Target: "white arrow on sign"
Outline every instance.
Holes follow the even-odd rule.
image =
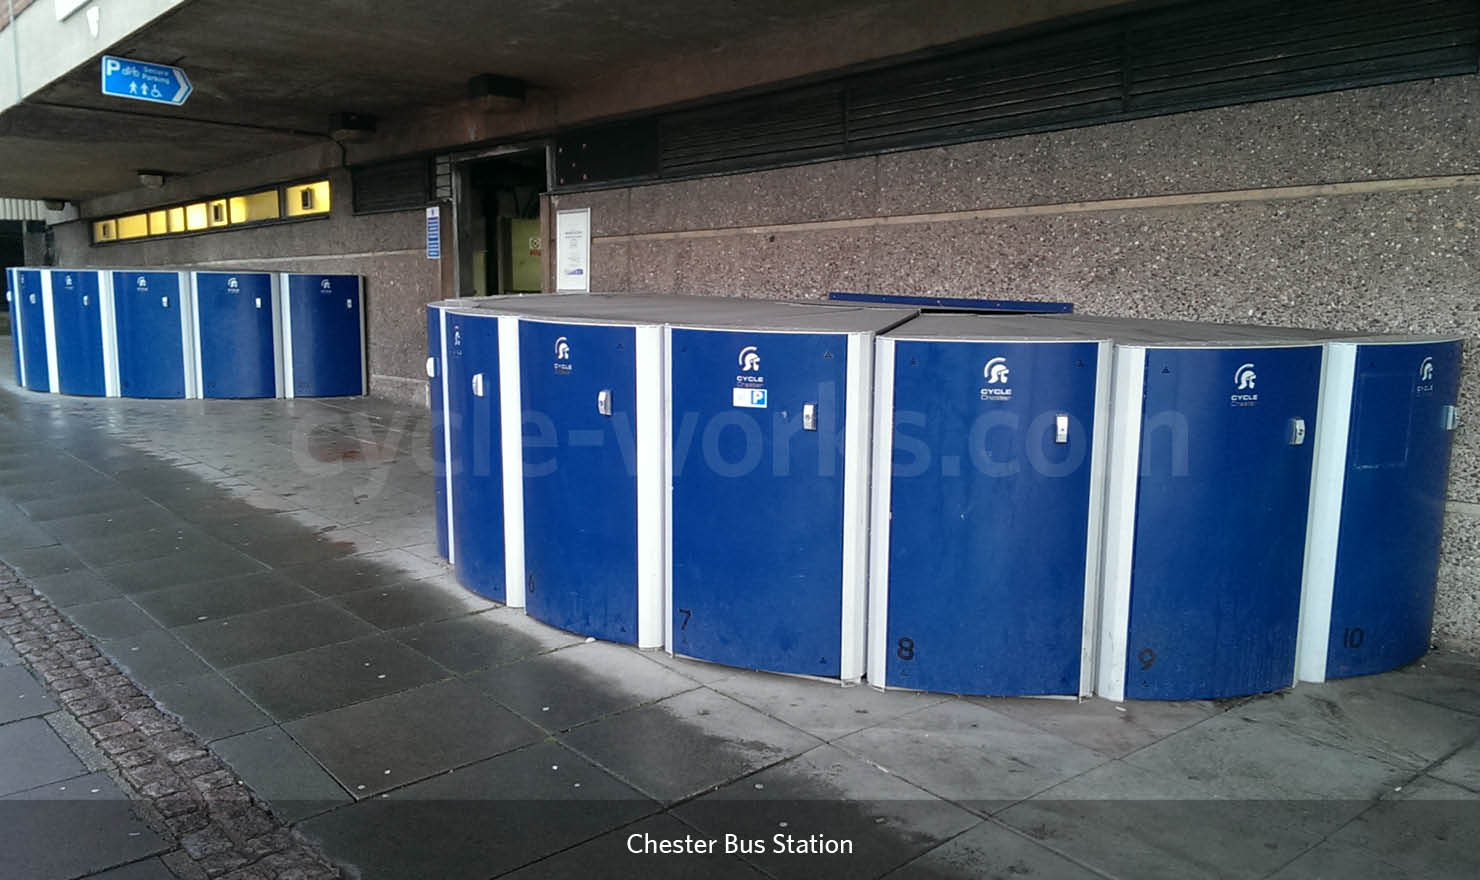
[[[173,73],[178,85],[178,90],[171,99],[171,102],[177,105],[183,104],[193,90],[192,85],[182,69],[174,68]]]

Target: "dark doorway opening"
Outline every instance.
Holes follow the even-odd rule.
[[[464,295],[491,295],[540,292],[544,286],[544,219],[542,215],[543,196],[547,190],[546,154],[543,148],[472,161],[465,167],[469,225],[467,241],[471,259],[466,265],[470,283],[463,285]]]

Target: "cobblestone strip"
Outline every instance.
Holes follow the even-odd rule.
[[[316,849],[275,818],[268,809],[198,738],[165,713],[66,619],[9,568],[0,563],[0,629],[17,651],[117,766],[117,776],[132,790],[148,821],[177,838],[182,850],[166,860],[178,876],[227,880],[325,880],[342,876]]]

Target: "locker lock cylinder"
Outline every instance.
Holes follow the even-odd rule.
[[[598,392],[597,407],[599,414],[606,416],[612,416],[612,391],[609,389],[604,389]]]
[[[429,356],[426,360],[426,374],[428,378],[436,378],[436,361],[435,357]]]
[[[475,373],[472,378],[472,390],[475,396],[480,398],[485,396],[485,382],[483,373]]]
[[[1442,428],[1447,431],[1452,431],[1456,429],[1458,422],[1458,408],[1453,405],[1444,405],[1442,412]]]
[[[1305,419],[1296,417],[1289,420],[1287,433],[1287,437],[1289,445],[1296,446],[1303,445],[1306,438],[1306,428]]]
[[[815,403],[804,403],[802,411],[802,424],[803,430],[812,431],[818,430],[817,413],[817,408]]]
[[[1069,429],[1069,417],[1067,413],[1056,413],[1054,425],[1055,423],[1054,444],[1067,444],[1069,439],[1068,437]]]

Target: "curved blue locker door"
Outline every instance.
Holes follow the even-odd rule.
[[[677,653],[729,665],[781,672],[834,677],[841,675],[843,478],[842,434],[845,415],[847,340],[843,334],[766,333],[676,329],[671,333],[672,487],[672,649]],[[803,407],[816,405],[817,431],[803,429]]]
[[[637,499],[635,457],[636,333],[633,327],[557,324],[521,320],[519,329],[522,406],[523,410],[524,507],[526,547],[526,609],[531,616],[568,631],[629,644],[637,642]],[[610,415],[599,410],[599,396],[609,391]]]
[[[1254,349],[1151,349],[1146,356],[1141,462],[1132,565],[1125,696],[1140,699],[1203,699],[1258,693],[1291,686],[1293,678],[1314,438],[1292,446],[1290,419],[1303,418],[1308,432],[1314,429],[1322,356],[1320,346]]]
[[[453,562],[459,581],[470,590],[497,601],[506,600],[502,468],[499,400],[498,317],[447,313],[448,440],[450,444]]]
[[[359,275],[287,275],[291,361],[292,393],[295,397],[359,396],[366,393],[363,342],[363,305]]]
[[[44,308],[41,274],[40,270],[16,269],[15,273],[16,285],[15,303],[18,314],[15,333],[20,342],[20,354],[24,368],[24,387],[38,391],[50,391],[49,359],[47,348],[47,332]]]
[[[1358,346],[1327,655],[1327,675],[1334,678],[1382,672],[1410,663],[1426,653],[1430,642],[1452,434],[1446,422],[1446,407],[1456,404],[1462,351],[1458,342],[1405,345],[1364,345]]]
[[[445,360],[442,353],[441,338],[442,309],[427,308],[428,357],[428,396],[431,419],[431,448],[434,465],[435,487],[434,491],[437,546],[439,555],[445,559],[449,557],[449,542],[447,500],[447,451],[444,433],[445,429],[442,385]]]
[[[153,398],[182,398],[186,396],[185,355],[181,318],[182,294],[179,274],[162,272],[114,272],[113,279],[119,370],[120,393],[124,397]]]
[[[19,317],[18,310],[19,306],[18,283],[15,277],[16,269],[6,269],[6,293],[7,305],[12,333],[12,350],[15,381],[18,386],[23,385],[22,373],[21,350],[19,335]]]
[[[51,287],[60,391],[67,394],[94,396],[105,396],[106,388],[102,317],[98,272],[51,270]]]
[[[201,272],[195,275],[195,313],[200,359],[201,394],[208,398],[272,398],[278,395],[272,277],[264,273],[244,273],[238,274]]]
[[[1079,688],[1098,344],[1090,343],[901,342],[895,344],[893,464],[891,488],[886,685],[926,690],[989,695],[1078,695]],[[1056,416],[1069,417],[1067,443],[1055,442]],[[989,364],[1007,368],[988,377]]]

